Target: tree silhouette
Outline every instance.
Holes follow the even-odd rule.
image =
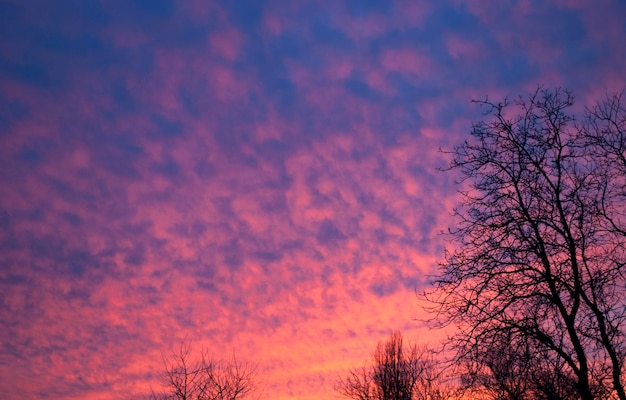
[[[193,358],[190,343],[183,342],[178,350],[171,355],[163,357],[163,391],[151,395],[152,400],[233,400],[250,398],[256,394],[258,389],[256,367],[238,360],[234,355],[230,361],[219,360],[209,357],[206,351],[202,351],[198,357]]]
[[[516,337],[503,330],[496,340],[473,347],[473,353],[467,356],[463,366],[462,383],[464,388],[479,388],[488,398],[502,400],[527,400],[536,399],[559,400],[576,400],[578,396],[575,386],[575,379],[572,375],[567,373],[563,361],[538,348],[528,337]]]
[[[438,380],[439,375],[432,357],[424,350],[414,345],[405,346],[403,338],[400,332],[394,332],[387,341],[379,342],[373,356],[373,365],[350,370],[347,377],[338,382],[336,389],[339,393],[348,398],[358,400],[434,400],[447,398]]]
[[[573,114],[574,96],[567,90],[540,90],[511,102],[478,101],[486,110],[486,119],[474,125],[469,139],[452,150],[450,169],[460,172],[462,202],[454,212],[459,221],[456,228],[450,230],[453,246],[446,254],[434,283],[434,289],[426,294],[444,323],[455,323],[459,329],[450,342],[460,363],[483,364],[476,371],[489,371],[490,361],[485,355],[494,349],[501,352],[503,343],[512,346],[517,367],[528,365],[523,357],[531,357],[561,369],[561,376],[546,380],[546,384],[571,380],[578,397],[584,400],[615,397],[626,400],[623,383],[624,367],[625,274],[626,262],[626,112],[618,95],[610,97],[584,113],[579,123]],[[497,371],[491,368],[491,378],[497,381]],[[538,372],[528,369],[526,377]]]

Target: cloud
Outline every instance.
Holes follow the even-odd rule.
[[[414,292],[424,287],[445,246],[439,232],[454,223],[449,214],[456,201],[453,176],[436,171],[448,161],[438,149],[454,146],[482,114],[469,100],[489,96],[497,98],[534,89],[538,83],[570,86],[584,104],[623,84],[624,54],[618,50],[625,30],[618,17],[621,4],[598,7],[587,1],[546,4],[532,1],[486,8],[474,2],[454,1],[425,6],[414,2],[350,2],[341,4],[221,2],[110,2],[101,6],[69,1],[53,6],[45,2],[2,3],[0,13],[6,34],[0,40],[0,208],[0,317],[7,327],[0,335],[0,392],[4,397],[109,398],[144,392],[156,384],[162,355],[186,339],[222,358],[235,349],[240,357],[259,362],[269,398],[330,398],[336,375],[365,361],[378,341],[397,328],[419,341],[435,340],[437,335],[414,321],[420,312]]]

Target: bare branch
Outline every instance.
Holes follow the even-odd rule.
[[[609,98],[587,112],[582,125],[577,125],[575,116],[569,112],[575,100],[571,92],[562,89],[548,90],[540,88],[529,96],[497,103],[486,100],[476,102],[485,108],[486,120],[473,124],[471,138],[452,150],[450,169],[460,171],[469,189],[461,193],[463,200],[455,212],[459,224],[450,233],[454,248],[446,252],[432,291],[426,293],[444,324],[453,323],[460,329],[449,343],[456,351],[456,360],[467,367],[466,380],[486,388],[497,388],[499,398],[572,398],[593,399],[613,396],[626,400],[623,383],[625,353],[623,324],[626,320],[625,272],[626,256],[626,112],[621,103],[621,95]],[[530,358],[543,363],[531,368]],[[560,368],[559,375],[554,375],[554,367]]]

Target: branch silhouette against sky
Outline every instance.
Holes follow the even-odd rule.
[[[185,339],[223,360],[236,351],[238,360],[255,364],[269,399],[333,399],[335,378],[366,361],[378,342],[397,330],[420,345],[439,341],[445,334],[416,322],[425,316],[414,293],[423,291],[447,244],[439,233],[453,225],[452,209],[459,200],[454,174],[437,172],[450,161],[438,148],[449,149],[462,141],[482,114],[471,99],[500,99],[534,91],[538,86],[567,88],[576,95],[576,113],[625,87],[626,4],[620,0],[575,0],[490,2],[466,1],[337,1],[9,0],[0,2],[0,393],[1,399],[114,399],[145,394],[158,383],[161,359]]]

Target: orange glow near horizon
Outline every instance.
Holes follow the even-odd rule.
[[[336,399],[335,383],[347,370],[368,363],[377,343],[398,329],[408,341],[438,347],[445,333],[428,326],[416,293],[426,288],[447,243],[440,232],[455,224],[449,213],[458,201],[453,175],[437,171],[449,161],[439,150],[459,143],[482,112],[469,101],[474,98],[514,96],[540,84],[570,87],[584,104],[623,87],[626,69],[624,5],[617,0],[599,6],[591,1],[544,3],[528,1],[486,8],[477,2],[445,1],[430,5],[401,1],[379,2],[349,1],[331,5],[305,1],[269,3],[182,1],[106,2],[11,0],[0,4],[0,99],[0,378],[0,399],[137,399],[158,388],[163,358],[184,340],[218,358],[236,357],[257,365],[263,399]]]

